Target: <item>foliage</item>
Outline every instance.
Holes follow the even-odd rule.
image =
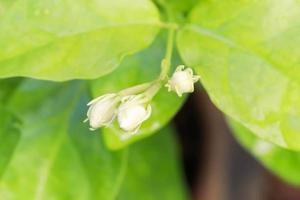
[[[0,0],[0,24],[1,28],[0,37],[0,77],[25,76],[58,81],[78,78],[85,79],[95,78],[108,73],[117,67],[121,59],[126,55],[134,53],[146,47],[150,44],[158,30],[159,18],[158,12],[152,3],[146,0],[116,0],[112,1],[100,0],[88,2],[83,0],[77,1],[54,1],[50,0],[36,1],[31,0],[21,1],[16,1],[10,5],[4,0]]]
[[[155,137],[117,152],[111,152],[104,145],[100,135],[91,133],[85,124],[79,122],[85,117],[85,109],[84,105],[88,100],[85,83],[76,81],[60,84],[42,81],[24,80],[20,86],[15,90],[6,108],[12,111],[1,112],[0,172],[2,176],[0,184],[0,196],[4,199],[113,199],[117,197],[124,199],[155,199],[163,197],[167,199],[185,199],[185,193],[178,167],[177,149],[174,143],[173,128],[165,128]],[[157,154],[163,151],[165,159],[161,160]],[[18,120],[10,113],[17,113]],[[153,145],[157,148],[152,149]],[[147,187],[151,185],[156,187]]]
[[[225,113],[249,129],[259,137],[288,149],[300,150],[300,89],[299,81],[300,71],[300,47],[299,27],[300,21],[300,6],[299,1],[295,0],[282,1],[278,0],[268,0],[258,1],[250,0],[237,2],[232,0],[221,1],[201,1],[189,15],[190,24],[184,27],[179,33],[177,39],[178,48],[185,63],[194,67],[201,77],[201,81],[215,104]]]
[[[237,123],[234,127],[241,142],[270,169],[292,183],[300,184],[300,178],[296,169],[300,147],[300,27],[300,0],[236,0],[184,0],[113,0],[72,1],[34,0],[14,1],[0,0],[0,78],[0,138],[0,197],[7,199],[109,199],[186,199],[178,165],[172,127],[164,128],[180,108],[186,98],[179,98],[173,93],[168,93],[166,88],[161,88],[152,100],[153,113],[136,134],[122,141],[122,134],[115,124],[94,133],[90,132],[86,124],[81,123],[84,119],[88,101],[97,96],[154,80],[166,69],[166,75],[175,69],[176,65],[183,64],[193,68],[201,78],[201,82],[215,105]],[[271,153],[259,154],[253,149],[260,140],[272,147]],[[172,47],[173,42],[172,33],[176,33],[176,48]],[[159,154],[164,151],[163,159]],[[168,61],[172,61],[168,70]],[[151,137],[155,133],[161,133]]]
[[[163,36],[160,36],[150,48],[134,56],[127,58],[115,72],[107,76],[105,76],[90,82],[91,89],[94,97],[96,97],[111,92],[116,92],[121,89],[152,80],[159,74],[159,68],[161,56],[164,54],[164,49]],[[175,114],[183,103],[184,98],[177,98],[175,93],[169,93],[162,89],[161,89],[151,103],[153,112],[149,120],[148,120],[143,124],[139,133],[125,140],[118,136],[122,135],[122,130],[118,129],[116,124],[109,128],[104,128],[103,130],[104,138],[109,148],[114,149],[119,149],[129,144],[152,134],[165,125]],[[179,59],[177,56],[173,56],[173,63],[179,63]]]

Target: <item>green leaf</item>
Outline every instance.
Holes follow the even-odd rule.
[[[259,1],[249,0],[236,2],[232,0],[218,1],[210,1],[204,0],[191,12],[190,17],[191,24],[182,29],[178,34],[177,43],[181,56],[186,64],[195,68],[212,100],[222,111],[246,127],[261,138],[286,148],[300,150],[300,67],[300,25],[300,5],[298,0],[283,1],[279,0],[265,0]]]
[[[150,48],[132,57],[128,57],[114,73],[91,82],[91,87],[94,98],[95,97],[108,93],[117,92],[128,87],[129,87],[156,79],[160,72],[160,62],[164,54],[165,45],[163,37],[159,37]],[[114,123],[112,127],[103,129],[104,137],[106,143],[110,149],[119,149],[124,147],[131,143],[151,135],[168,123],[180,108],[185,98],[180,98],[173,92],[167,92],[167,89],[163,87],[154,98],[151,103],[152,109],[151,117],[143,123],[138,133],[126,139],[123,139],[124,132],[118,128],[117,123]],[[171,71],[173,71],[177,64],[179,64],[178,56],[175,53]]]
[[[258,160],[275,174],[280,177],[284,180],[291,184],[300,185],[300,170],[299,172],[300,164],[300,153],[298,152],[282,148],[279,146],[258,138],[257,136],[247,129],[240,124],[232,120],[229,120],[231,126],[234,134],[238,141],[250,152],[255,156]]]
[[[157,134],[138,143],[132,145],[129,149],[129,155],[128,164],[123,183],[121,187],[119,197],[123,200],[141,199],[146,200],[166,199],[175,200],[180,200],[187,199],[186,189],[183,183],[181,171],[178,161],[178,153],[173,129],[169,127],[163,129]],[[160,152],[164,152],[164,160],[160,155],[159,157]]]
[[[6,200],[20,199],[24,200],[53,199],[96,200],[100,199],[109,200],[118,197],[126,199],[132,196],[136,199],[158,199],[160,196],[173,199],[183,199],[185,194],[178,167],[174,139],[171,135],[172,129],[165,130],[155,138],[149,140],[137,146],[133,146],[130,150],[126,149],[112,153],[104,146],[100,134],[94,134],[89,131],[87,125],[82,122],[86,114],[86,104],[88,100],[85,84],[77,81],[69,82],[62,84],[56,84],[49,82],[25,80],[8,102],[8,107],[14,110],[22,122],[20,129],[22,137],[14,142],[18,142],[13,155],[8,155],[0,149],[0,158],[6,156],[9,162],[0,180],[0,197]],[[163,159],[156,154],[162,151],[166,152]],[[137,192],[141,188],[142,193],[136,192],[131,194],[130,190],[134,187]],[[13,130],[6,130],[7,135],[14,133]],[[132,181],[137,185],[129,185],[126,181]],[[155,146],[155,150],[149,148]],[[146,169],[157,169],[150,171]]]
[[[21,82],[21,78],[14,78],[10,79],[0,79],[0,135],[0,179],[4,172],[14,152],[16,145],[17,145],[21,135],[20,129],[20,121],[16,115],[8,109],[6,108],[6,104],[10,98],[13,94],[15,90]]]
[[[87,132],[87,127],[74,130],[82,130],[79,135],[74,132],[70,132],[70,136],[67,134],[70,127],[82,125],[82,119],[78,119],[69,124],[70,117],[79,99],[80,108],[84,107],[87,97],[81,97],[83,94],[83,86],[76,82],[65,84],[55,84],[47,82],[26,81],[14,95],[8,105],[17,112],[22,120],[22,137],[9,164],[0,182],[0,196],[6,199],[94,199],[98,199],[107,194],[107,198],[111,197],[106,191],[112,188],[114,182],[118,175],[119,166],[122,158],[122,152],[112,153],[106,150],[101,143],[98,135],[92,135]],[[101,180],[95,178],[102,185],[97,185],[88,173],[101,173],[102,170],[104,175]],[[93,163],[90,168],[86,168],[87,162],[82,161],[77,149],[81,150],[80,154],[85,154],[88,161]],[[76,139],[82,139],[81,145],[73,145]],[[79,118],[84,116],[82,113]]]
[[[76,1],[28,0],[9,3],[5,0],[0,0],[0,77],[24,76],[59,81],[73,79],[89,79],[96,78],[111,72],[116,68],[124,56],[134,53],[148,46],[153,40],[160,26],[159,15],[155,6],[149,0],[116,0],[112,1],[100,0],[86,1],[82,0]]]
[[[0,116],[0,120],[1,124],[0,125],[0,179],[6,168],[14,152],[16,145],[17,145],[20,138],[20,129],[19,131],[20,122],[18,118],[12,113],[3,106],[0,103],[0,111],[1,115]]]
[[[20,78],[11,78],[9,79],[0,79],[0,104],[4,104],[9,100],[11,96],[22,81],[22,79]]]

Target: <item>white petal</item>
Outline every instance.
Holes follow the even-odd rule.
[[[100,127],[109,125],[114,119],[115,118],[117,105],[119,104],[119,97],[115,94],[108,94],[97,98],[93,100],[89,103],[90,106],[87,112],[87,115],[91,129],[95,129],[100,128]]]

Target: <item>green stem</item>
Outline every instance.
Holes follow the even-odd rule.
[[[167,76],[171,66],[171,61],[173,49],[174,40],[175,30],[177,29],[170,29],[169,28],[168,33],[167,43],[165,56],[161,63],[161,73],[159,78],[161,81],[165,80]]]
[[[143,92],[147,89],[152,85],[151,81],[150,83],[145,83],[138,85],[128,88],[125,89],[120,91],[118,94],[122,97],[130,95],[132,95]]]
[[[161,88],[164,81],[167,77],[170,70],[172,54],[173,50],[175,30],[176,31],[178,27],[178,25],[174,23],[168,23],[169,26],[168,31],[166,49],[165,56],[161,63],[161,72],[159,76],[158,80],[154,81],[152,85],[149,87],[145,93],[146,97],[146,98],[149,102],[157,93]],[[168,17],[171,22],[173,18],[172,12],[169,10],[167,10]]]
[[[149,87],[150,88],[146,90],[148,91],[145,91],[146,102],[148,102],[152,100],[152,99],[157,93],[160,89],[162,85],[162,84],[161,80],[156,80],[158,81],[154,81],[152,85]]]
[[[169,29],[168,34],[166,50],[165,56],[161,63],[161,72],[158,80],[155,81],[149,88],[145,93],[147,100],[149,100],[150,101],[156,94],[160,89],[162,86],[163,81],[165,80],[169,72],[171,66],[171,62],[173,47],[174,39],[175,29]]]
[[[161,88],[164,81],[167,77],[171,66],[171,61],[173,49],[175,32],[178,28],[178,25],[175,23],[169,22],[171,23],[161,23],[160,25],[163,27],[168,29],[168,33],[167,40],[165,56],[162,61],[161,64],[161,72],[158,79],[152,82],[148,83],[146,83],[131,87],[123,90],[118,93],[121,97],[135,94],[143,92],[145,94],[147,101],[150,101],[156,94],[160,89]],[[172,18],[172,14],[173,13],[168,10],[167,9],[168,16],[171,22]]]
[[[135,94],[140,93],[145,91],[145,93],[147,101],[150,101],[156,94],[160,89],[162,85],[162,83],[166,78],[170,69],[171,65],[171,60],[173,48],[175,29],[169,29],[168,32],[168,36],[167,40],[166,51],[164,59],[162,60],[161,67],[161,72],[158,80],[153,81],[155,82],[146,83],[131,87],[123,90],[118,93],[121,97]]]

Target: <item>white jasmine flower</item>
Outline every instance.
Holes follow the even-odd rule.
[[[186,67],[183,65],[179,65],[176,69],[171,78],[165,86],[168,88],[168,91],[174,91],[178,94],[177,95],[181,97],[183,93],[192,93],[194,90],[194,83],[198,81],[200,77],[198,76],[193,75],[193,72],[191,68],[189,68],[183,69]]]
[[[130,96],[124,97],[120,106],[118,109],[118,120],[120,128],[127,132],[132,133],[136,133],[143,122],[149,118],[151,114],[151,105],[147,103],[147,101],[144,97],[143,95],[132,95]]]
[[[107,94],[94,99],[86,105],[90,106],[87,113],[87,118],[84,122],[89,121],[90,126],[90,130],[94,130],[101,127],[110,125],[111,123],[114,119],[116,115],[117,107],[120,102],[120,97],[116,94]]]

